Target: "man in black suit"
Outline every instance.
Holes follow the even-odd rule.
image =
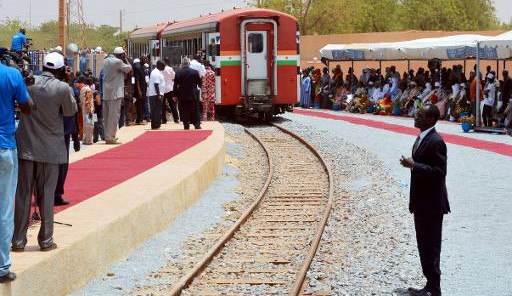
[[[195,129],[201,129],[197,107],[198,107],[199,89],[202,84],[200,76],[198,71],[190,68],[190,59],[184,58],[182,61],[182,69],[177,72],[174,81],[174,88],[178,101],[179,110],[185,131],[189,129],[190,123],[194,125]]]
[[[421,132],[414,144],[411,158],[402,157],[400,161],[401,165],[411,170],[411,181],[409,211],[413,213],[418,247],[423,274],[428,279],[425,287],[421,289],[408,288],[410,295],[419,296],[441,296],[440,280],[441,276],[440,261],[443,216],[450,212],[446,186],[447,162],[447,148],[443,138],[435,131],[435,126],[440,116],[440,110],[434,105],[426,105],[415,113],[415,127],[419,128]]]

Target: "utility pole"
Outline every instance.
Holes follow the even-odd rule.
[[[64,51],[65,45],[65,31],[66,26],[65,13],[65,0],[59,0],[59,18],[58,16],[59,24],[59,31],[58,35],[59,39],[59,44],[63,49]]]
[[[123,10],[120,10],[120,35],[123,31]]]
[[[29,2],[29,27],[31,30],[32,26],[32,21],[31,6],[31,2]]]
[[[76,0],[78,18],[78,22],[80,27],[80,48],[85,48],[87,42],[86,41],[86,24],[84,16],[83,5],[83,1],[81,0]]]
[[[71,15],[71,5],[70,0],[66,0],[66,25],[67,23],[66,30],[66,37],[68,40],[72,40],[70,38],[70,33]]]

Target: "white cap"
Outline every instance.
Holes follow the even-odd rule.
[[[147,62],[146,64],[145,62],[144,67],[149,68],[149,64]]]
[[[488,79],[494,79],[494,75],[491,73],[490,72],[487,76]]]
[[[113,52],[115,54],[121,54],[125,53],[123,48],[121,47],[116,47]]]
[[[65,66],[63,55],[57,52],[51,52],[44,57],[44,66],[50,69],[59,69]]]
[[[134,65],[136,63],[140,63],[140,59],[136,58],[133,60]]]
[[[95,51],[98,53],[102,52],[102,47],[98,46],[99,47],[96,47]]]
[[[62,47],[61,46],[57,46],[56,48],[55,46],[55,50],[62,52]]]
[[[435,82],[435,87],[439,87],[440,85],[440,83],[439,82]]]

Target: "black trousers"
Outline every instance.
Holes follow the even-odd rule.
[[[143,96],[138,97],[140,98],[136,98],[135,106],[136,108],[136,123],[142,123],[142,122],[144,118],[144,111],[145,97]]]
[[[162,110],[162,99],[157,96],[150,96],[149,98],[150,102],[151,118],[151,127],[152,129],[156,129],[160,128],[161,124],[162,116],[161,114]]]
[[[426,287],[432,292],[433,296],[441,295],[441,289],[440,282],[441,278],[440,261],[441,247],[443,214],[435,215],[414,214],[414,220],[418,247],[422,269],[423,273],[427,280],[427,284]]]
[[[162,106],[162,123],[167,123],[167,106],[165,102],[167,102],[170,108],[173,119],[175,123],[179,123],[179,117],[177,108],[176,103],[173,99],[173,92],[171,91],[169,92],[164,94],[164,100]]]
[[[184,129],[189,129],[189,127],[191,123],[196,127],[200,126],[199,118],[198,107],[199,103],[195,101],[197,100],[183,100],[179,101],[179,106],[181,119],[184,125]]]
[[[69,157],[70,141],[71,135],[64,135],[64,139],[66,147],[67,155],[67,162],[59,165],[59,171],[58,176],[57,183],[54,196],[55,199],[61,199],[64,193],[64,186],[68,171],[69,163]]]
[[[492,106],[489,106],[484,104],[483,109],[482,116],[483,122],[486,127],[492,126]]]
[[[118,128],[120,129],[125,125],[126,111],[126,105],[124,99],[121,99],[122,101],[120,108],[120,115],[118,124]]]
[[[93,138],[93,143],[94,143],[98,142],[99,139],[104,140],[105,138],[104,132],[104,128],[103,117],[99,115],[98,116],[98,121],[94,123]]]

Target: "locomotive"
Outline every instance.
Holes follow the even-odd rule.
[[[299,50],[300,36],[296,19],[288,14],[267,9],[245,8],[206,15],[193,19],[163,24],[157,26],[137,29],[130,34],[128,41],[128,51],[131,57],[137,57],[149,54],[151,63],[155,64],[157,59],[170,58],[174,66],[179,67],[182,57],[192,57],[202,51],[204,60],[209,60],[216,70],[216,107],[223,113],[243,116],[256,114],[269,121],[272,116],[293,110],[293,106],[298,102],[300,86],[300,65]]]

